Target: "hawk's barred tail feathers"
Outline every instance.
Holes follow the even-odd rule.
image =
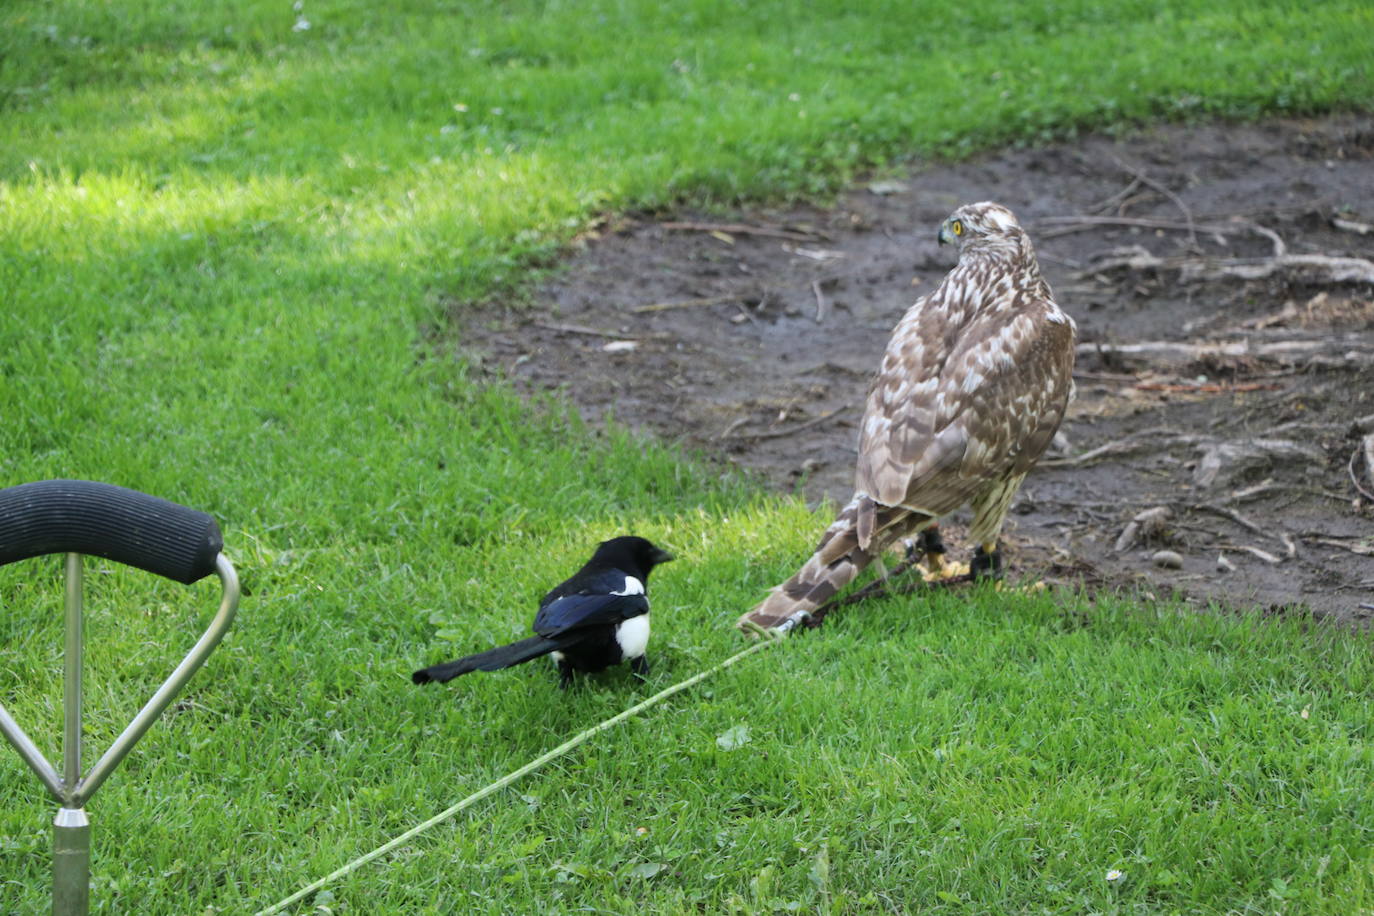
[[[805,621],[810,614],[849,584],[888,546],[898,539],[915,534],[936,521],[932,517],[905,509],[877,505],[866,494],[857,494],[824,533],[814,553],[794,575],[771,591],[767,598],[737,622],[737,626],[747,631],[760,629],[786,632]]]

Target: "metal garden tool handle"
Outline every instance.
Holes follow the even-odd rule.
[[[44,554],[66,553],[66,629],[65,642],[63,770],[60,774],[1,705],[0,730],[61,806],[54,824],[54,914],[87,913],[89,880],[89,824],[83,806],[149,728],[219,642],[237,611],[239,590],[236,571],[221,551],[223,538],[212,516],[147,494],[107,484],[75,480],[49,480],[0,490],[0,566]],[[83,778],[81,773],[82,713],[82,553],[100,556],[188,584],[216,572],[223,586],[220,609],[194,647]]]

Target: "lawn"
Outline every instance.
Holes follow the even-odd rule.
[[[1164,119],[1237,118],[1374,108],[1368,3],[863,4],[584,2],[182,3],[10,0],[0,17],[0,487],[59,475],[119,482],[214,513],[247,589],[238,623],[188,691],[93,800],[95,907],[107,913],[253,912],[335,869],[588,726],[740,649],[729,623],[798,562],[825,518],[667,445],[586,427],[555,397],[532,405],[474,374],[449,315],[481,302],[520,304],[566,243],[604,212],[827,195],[862,170]],[[987,593],[875,603],[834,618],[823,631],[759,654],[595,741],[300,905],[298,912],[1052,912],[1347,913],[1374,908],[1372,662],[1367,638],[1283,621],[1185,614],[1165,605]],[[523,635],[540,594],[582,561],[598,539],[628,531],[671,545],[681,559],[654,575],[656,669],[647,687],[616,671],[561,695],[542,664],[420,691],[407,678],[414,667]],[[214,585],[180,588],[92,560],[88,572],[88,742],[102,750],[166,673],[214,607]],[[60,587],[55,559],[0,569],[0,700],[53,757],[60,728]],[[13,753],[0,753],[0,910],[46,909],[52,805]]]

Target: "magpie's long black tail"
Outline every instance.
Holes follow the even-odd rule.
[[[532,636],[524,640],[452,661],[413,672],[412,679],[415,684],[424,684],[432,682],[442,683],[472,671],[492,671],[507,668],[543,656],[568,645],[568,641],[549,639],[539,636]]]

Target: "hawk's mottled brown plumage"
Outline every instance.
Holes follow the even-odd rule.
[[[918,533],[963,505],[973,506],[972,540],[992,554],[1011,500],[1024,477],[1055,436],[1071,394],[1075,323],[1059,308],[1039,270],[1030,241],[1008,208],[985,201],[956,209],[940,228],[940,240],[959,244],[959,261],[934,291],[918,300],[897,324],[868,397],[860,434],[855,496],[827,530],[807,564],[739,622],[769,628],[788,629],[850,582],[879,552],[898,539]]]

